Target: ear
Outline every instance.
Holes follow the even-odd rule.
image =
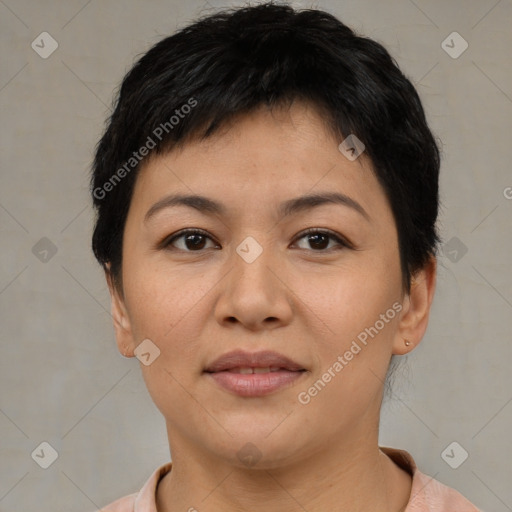
[[[135,349],[132,330],[128,313],[122,293],[115,284],[110,269],[110,263],[105,270],[105,275],[109,290],[111,299],[111,314],[113,318],[114,327],[118,349],[121,354],[125,357],[134,357],[134,349]]]
[[[405,295],[397,332],[393,345],[393,354],[399,355],[403,355],[411,351],[419,344],[425,333],[428,323],[429,315],[436,285],[436,278],[437,260],[433,255],[424,268],[417,272],[412,279],[410,292]],[[409,341],[409,345],[405,345],[405,341]]]

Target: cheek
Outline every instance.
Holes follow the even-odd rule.
[[[148,262],[140,259],[140,264],[126,265],[126,294],[129,308],[132,327],[137,336],[152,337],[165,343],[176,329],[181,329],[190,322],[189,318],[195,314],[195,308],[206,296],[210,287],[201,276],[188,277],[178,270],[174,269],[170,271],[164,267],[152,265]]]
[[[197,402],[191,401],[189,392],[201,368],[201,357],[205,347],[204,331],[205,319],[211,314],[212,306],[208,293],[213,286],[199,275],[194,278],[186,277],[182,273],[176,272],[166,276],[162,269],[153,271],[147,265],[144,270],[132,271],[126,284],[127,296],[131,298],[129,305],[131,324],[136,344],[148,337],[160,350],[159,356],[148,366],[140,365],[147,389],[155,404],[166,418],[174,418],[179,417],[182,422],[192,421],[193,416],[204,413],[200,408],[196,410]],[[142,269],[143,264],[137,268]]]
[[[398,265],[394,268],[382,260],[379,264],[369,265],[356,271],[353,267],[344,269],[339,268],[329,276],[302,276],[296,279],[294,290],[301,299],[298,303],[302,309],[298,314],[312,322],[308,327],[313,336],[315,358],[317,363],[310,380],[314,389],[300,389],[308,394],[323,413],[335,417],[348,411],[362,410],[380,389],[386,375],[397,325],[401,282]],[[342,409],[329,407],[334,403],[338,404]]]
[[[297,391],[297,400],[304,408],[304,414],[320,418],[335,430],[348,425],[365,415],[368,411],[378,410],[382,388],[384,383],[391,355],[392,343],[396,331],[397,315],[393,305],[399,303],[381,295],[366,293],[362,302],[358,304],[355,300],[362,297],[358,294],[349,294],[345,296],[354,299],[353,303],[341,301],[328,309],[324,309],[324,319],[332,332],[315,337],[315,358],[318,362],[306,386]]]
[[[341,349],[362,331],[371,326],[397,301],[401,294],[401,277],[398,263],[391,260],[369,258],[357,264],[334,266],[317,273],[302,272],[290,278],[293,283],[293,293],[298,298],[296,302],[301,319],[307,319],[311,331],[325,336],[318,338],[319,343],[323,338],[326,345]],[[391,311],[391,317],[391,321],[396,315]],[[387,321],[386,328],[391,323]]]

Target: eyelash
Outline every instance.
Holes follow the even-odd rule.
[[[346,248],[353,249],[353,245],[347,240],[331,230],[315,228],[310,228],[300,233],[294,240],[294,243],[309,235],[314,234],[326,235],[337,243],[339,247],[333,247],[326,249],[321,249],[317,250],[313,249],[308,249],[313,252],[318,253],[328,253],[334,250],[340,250]],[[178,232],[164,239],[158,246],[165,249],[169,249],[173,242],[187,235],[201,235],[215,242],[215,240],[205,231],[195,228],[197,229],[186,229]],[[201,252],[205,249],[201,249],[196,251],[192,250],[179,249],[173,248],[177,250],[190,253]]]

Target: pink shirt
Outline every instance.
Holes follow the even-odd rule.
[[[411,495],[405,512],[482,512],[457,491],[444,485],[419,471],[411,455],[407,451],[384,447],[380,449],[387,455],[400,467],[404,469],[412,475],[412,484]],[[155,501],[157,485],[162,477],[171,470],[172,463],[169,462],[155,470],[155,471],[139,492],[120,498],[108,506],[101,509],[102,512],[158,512]]]

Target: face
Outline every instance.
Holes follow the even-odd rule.
[[[132,355],[137,346],[145,355],[141,367],[148,390],[166,420],[171,450],[186,446],[233,464],[243,464],[245,451],[256,451],[264,468],[301,460],[340,442],[357,442],[376,432],[384,381],[391,354],[403,354],[422,338],[433,288],[432,279],[409,294],[403,293],[396,226],[385,195],[364,155],[351,162],[338,149],[339,142],[326,132],[322,118],[310,107],[296,103],[290,110],[271,113],[263,109],[246,116],[205,142],[191,142],[180,150],[150,158],[138,176],[126,223],[123,243],[122,294],[111,288],[118,345],[124,355]],[[200,196],[206,200],[177,201],[175,195]],[[313,201],[305,198],[312,195],[326,197]],[[412,341],[411,347],[404,346],[404,337]]]

